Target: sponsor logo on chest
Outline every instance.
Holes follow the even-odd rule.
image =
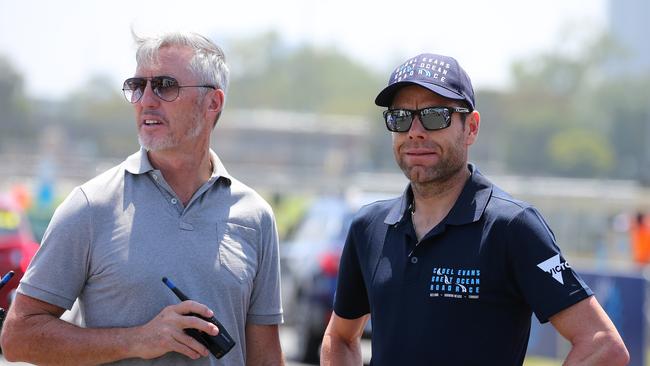
[[[478,299],[480,291],[480,269],[461,269],[455,268],[433,267],[430,288],[430,297],[440,297],[466,299]]]

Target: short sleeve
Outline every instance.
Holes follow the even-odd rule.
[[[363,278],[359,260],[359,254],[355,237],[354,222],[348,233],[341,257],[339,268],[339,273],[336,290],[334,298],[334,310],[337,315],[343,318],[350,319],[356,319],[370,312],[370,308],[367,291]]]
[[[573,269],[570,264],[563,256],[555,241],[554,235],[540,214],[536,209],[529,207],[524,209],[508,223],[508,250],[513,268],[517,286],[523,295],[525,300],[531,307],[540,322],[545,323],[551,316],[593,294],[591,290]]]
[[[256,324],[266,325],[283,323],[280,289],[279,248],[277,231],[274,218],[271,213],[265,213],[261,222],[259,238],[260,261],[257,275],[254,281],[253,290],[251,296],[251,301],[248,312],[247,321]]]
[[[69,310],[78,296],[86,281],[88,268],[89,249],[92,241],[91,215],[88,201],[81,188],[75,188],[56,210],[45,233],[40,247],[31,262],[18,288],[17,292]]]

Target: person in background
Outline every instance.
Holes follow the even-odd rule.
[[[272,209],[258,194],[231,176],[209,145],[211,134],[223,110],[229,73],[222,50],[208,39],[198,34],[177,32],[149,38],[137,38],[136,74],[123,83],[124,96],[133,106],[141,149],[117,166],[76,188],[56,210],[38,252],[21,281],[15,301],[9,310],[2,335],[2,348],[6,359],[39,364],[97,364],[114,362],[121,365],[284,365],[277,327],[282,320],[280,295],[277,233]],[[219,332],[218,327],[192,314],[208,317],[215,315],[235,341],[235,347],[218,361],[202,345],[183,330],[194,329],[214,336]],[[86,329],[58,319],[65,309],[70,309],[77,298]],[[193,300],[180,302],[162,281],[166,276]]]
[[[641,212],[637,212],[634,221],[630,226],[633,261],[638,265],[643,266],[650,264],[650,225],[647,214]]]
[[[333,313],[323,339],[320,365],[361,365],[360,336],[369,317],[372,325],[372,364],[376,366],[391,365],[521,365],[525,357],[533,312],[542,323],[549,322],[572,344],[565,365],[625,365],[629,359],[629,354],[617,330],[592,293],[563,257],[551,231],[539,212],[529,204],[515,199],[497,187],[472,164],[468,163],[468,150],[478,137],[480,122],[470,78],[454,58],[435,54],[420,54],[408,60],[394,70],[386,87],[376,97],[375,104],[387,108],[383,114],[387,128],[392,134],[393,150],[397,163],[410,182],[401,197],[374,203],[362,208],[353,220],[342,255]]]

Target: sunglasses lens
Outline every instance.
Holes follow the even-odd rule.
[[[404,132],[409,130],[412,122],[412,115],[410,111],[404,110],[389,110],[384,113],[385,122],[388,130],[392,132]]]
[[[410,130],[415,115],[419,115],[420,122],[424,129],[430,131],[444,129],[450,126],[451,122],[451,115],[454,109],[447,107],[432,107],[419,110],[396,109],[384,111],[384,117],[386,124],[388,130],[392,132],[406,132]]]
[[[123,85],[123,90],[125,98],[131,103],[136,103],[141,97],[146,86],[146,79],[140,78],[130,78],[125,81]]]
[[[173,78],[165,76],[160,77],[154,77],[152,80],[152,87],[155,94],[160,98],[165,101],[171,102],[177,98],[179,94],[179,84],[177,80]]]
[[[169,102],[173,101],[178,97],[180,88],[177,80],[171,77],[163,76],[151,78],[151,86],[154,94],[163,100]],[[142,97],[146,88],[148,79],[144,78],[129,78],[124,83],[122,88],[126,99],[131,103],[137,103]]]
[[[451,120],[449,110],[445,108],[425,108],[420,113],[420,119],[423,126],[426,130],[436,130],[443,129],[449,126]]]

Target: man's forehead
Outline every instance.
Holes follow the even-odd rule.
[[[175,76],[179,76],[189,71],[188,66],[192,56],[192,51],[187,47],[170,46],[161,48],[151,55],[151,57],[143,60],[137,65],[136,74],[152,74],[150,76],[162,75]]]

